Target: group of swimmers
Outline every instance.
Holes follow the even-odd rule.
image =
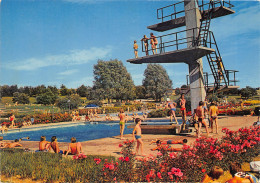
[[[39,144],[39,150],[35,151],[38,152],[49,152],[53,151],[55,153],[64,154],[65,156],[70,155],[75,155],[83,153],[82,148],[82,146],[80,142],[77,142],[75,137],[72,137],[67,150],[62,150],[60,149],[58,144],[57,137],[52,135],[51,142],[47,141],[45,136],[41,136]]]
[[[193,115],[191,117],[190,122],[194,124],[196,130],[197,136],[198,137],[202,136],[201,135],[201,129],[203,124],[205,126],[207,135],[209,135],[208,124],[207,126],[206,120],[207,118],[209,122],[209,126],[211,129],[211,133],[213,133],[214,132],[213,127],[215,123],[215,126],[216,134],[218,134],[218,116],[219,112],[215,102],[211,102],[209,109],[209,111],[207,107],[207,102],[200,101],[198,106],[194,111]],[[209,115],[209,120],[208,118]]]
[[[182,118],[182,129],[185,129],[186,121],[186,102],[185,95],[183,94],[181,94],[181,97],[179,102]],[[169,108],[170,110],[170,120],[172,123],[172,119],[174,116],[175,122],[177,125],[178,123],[175,112],[176,112],[176,108],[177,104],[175,102],[171,102],[169,98],[167,98],[166,107],[164,108]]]
[[[150,43],[153,54],[155,54],[156,53],[157,55],[157,48],[158,42],[157,37],[152,34],[154,33],[150,33],[150,38],[148,38],[145,34],[141,40],[143,42],[145,50],[146,56],[150,55],[149,54],[149,45],[148,41],[150,40]],[[133,48],[134,50],[135,58],[138,58],[138,45],[136,40],[135,39]]]

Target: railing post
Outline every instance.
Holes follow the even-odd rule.
[[[163,17],[164,19],[163,14],[163,9],[161,9],[162,15],[162,23],[163,21]]]
[[[176,18],[176,7],[174,3],[174,10],[175,20]]]
[[[178,40],[177,33],[175,34],[176,36],[176,47],[178,51]]]

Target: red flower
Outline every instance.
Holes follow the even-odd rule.
[[[207,171],[204,169],[201,170],[203,174],[204,173]]]
[[[119,147],[122,147],[124,145],[120,144],[119,143]]]
[[[125,159],[123,159],[127,162],[131,160],[130,159],[129,157],[125,157]]]
[[[97,163],[95,164],[100,164],[101,160],[102,159],[96,158],[93,160]]]

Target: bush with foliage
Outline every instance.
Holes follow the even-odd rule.
[[[27,94],[23,93],[15,92],[13,95],[13,100],[12,98],[13,103],[17,103],[16,102],[20,104],[28,104],[29,102],[29,96]]]
[[[40,95],[36,97],[37,104],[49,105],[54,104],[56,100],[58,97],[58,96],[52,93],[51,89],[47,89],[45,93],[41,94]]]
[[[148,114],[148,118],[154,118],[167,117],[169,110],[160,109],[158,110],[154,110],[152,111]]]
[[[68,96],[63,98],[59,98],[57,101],[57,106],[62,109],[77,109],[81,104],[81,99],[79,95],[70,95],[72,96]]]

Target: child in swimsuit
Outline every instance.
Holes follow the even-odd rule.
[[[215,104],[215,102],[212,102],[209,110],[209,114],[211,118],[210,117],[211,129],[211,133],[213,133],[213,122],[215,122],[216,128],[216,133],[218,133],[218,123],[217,118],[219,111],[218,113],[218,108]]]
[[[186,108],[185,107],[186,101],[184,97],[184,94],[181,94],[181,98],[180,102],[181,110],[180,108],[181,111],[183,123],[182,124],[182,129],[185,129],[186,121]]]
[[[56,153],[63,154],[63,151],[59,149],[59,148],[56,136],[53,136],[51,139],[51,144],[50,145],[54,152]]]
[[[120,124],[120,135],[121,141],[123,139],[123,135],[125,126],[125,114],[123,109],[120,109],[119,117],[120,119],[119,126]]]
[[[167,102],[166,106],[168,109],[169,107],[171,111],[169,112],[171,113],[170,116],[170,120],[172,123],[172,118],[173,116],[177,125],[178,123],[175,112],[176,110],[176,103],[173,102],[171,103],[169,98],[167,98]]]
[[[138,153],[139,149],[140,146],[141,150],[141,154],[144,155],[143,150],[143,142],[141,138],[142,133],[141,132],[141,120],[140,118],[136,118],[135,121],[136,125],[134,129],[132,134],[133,136],[134,142],[136,139],[137,143],[136,150],[136,154]]]
[[[69,153],[69,155],[76,155],[82,153],[83,153],[81,144],[80,142],[76,142],[76,138],[74,137],[71,138],[71,144],[70,142],[69,147],[67,151],[66,152],[66,157]]]
[[[150,40],[152,41],[150,41],[152,48],[153,53],[154,55],[156,51],[156,55],[157,53],[157,46],[158,42],[157,38],[152,34],[154,33],[150,33]],[[154,51],[155,49],[155,52]]]
[[[148,40],[149,40],[145,34],[143,38],[143,39],[140,40],[144,42],[144,44],[146,55],[147,57],[149,55],[148,48]]]
[[[133,45],[134,50],[135,58],[138,58],[138,47],[136,39],[134,42],[134,47]]]

